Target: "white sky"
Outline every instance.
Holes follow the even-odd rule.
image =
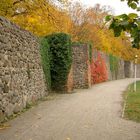
[[[115,14],[117,15],[125,13],[130,13],[135,12],[135,11],[128,7],[126,2],[122,2],[119,0],[78,0],[80,1],[85,5],[89,6],[93,6],[98,3],[98,4],[103,5],[107,5],[111,6],[114,10]]]

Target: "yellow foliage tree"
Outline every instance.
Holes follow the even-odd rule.
[[[115,38],[112,32],[107,29],[104,23],[104,17],[112,12],[111,7],[101,6],[98,4],[93,7],[85,8],[81,3],[68,0],[58,0],[57,4],[52,0],[0,0],[0,15],[8,18],[17,24],[25,29],[30,31],[38,36],[44,36],[56,32],[62,32],[67,33],[71,35],[73,41],[86,42],[93,43],[94,48],[104,51],[123,58],[127,60],[133,60],[136,52],[140,58],[140,50],[130,48],[130,39],[123,34],[119,38]]]

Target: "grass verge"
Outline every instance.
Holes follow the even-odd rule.
[[[131,84],[125,92],[124,96],[125,100],[125,107],[124,114],[124,118],[135,121],[140,123],[140,81],[137,81],[137,89],[135,93],[134,90],[134,84]]]

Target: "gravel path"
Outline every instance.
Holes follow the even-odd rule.
[[[44,102],[24,113],[20,116],[13,120],[8,123],[12,126],[10,128],[0,131],[0,140],[140,140],[140,124],[130,121],[121,118],[122,110],[122,105],[121,107],[122,99],[122,93],[126,88],[133,80],[131,79],[126,79],[124,80],[120,80],[109,82],[104,83],[96,85],[89,89],[83,90],[77,90],[75,94],[68,94],[58,95],[52,100]]]

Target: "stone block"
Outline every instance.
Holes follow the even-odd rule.
[[[89,55],[89,46],[86,44],[82,44],[80,45],[74,45],[72,46],[73,58],[73,82],[74,88],[86,88],[90,87],[91,83],[89,82],[91,82],[90,78],[92,77],[90,75],[89,77],[90,70]]]
[[[23,111],[21,110],[25,107],[24,106],[22,102],[18,103],[15,103],[13,111],[15,113],[19,113],[17,112]]]
[[[14,105],[10,103],[6,106],[4,111],[6,116],[9,116],[13,114],[14,106]]]

